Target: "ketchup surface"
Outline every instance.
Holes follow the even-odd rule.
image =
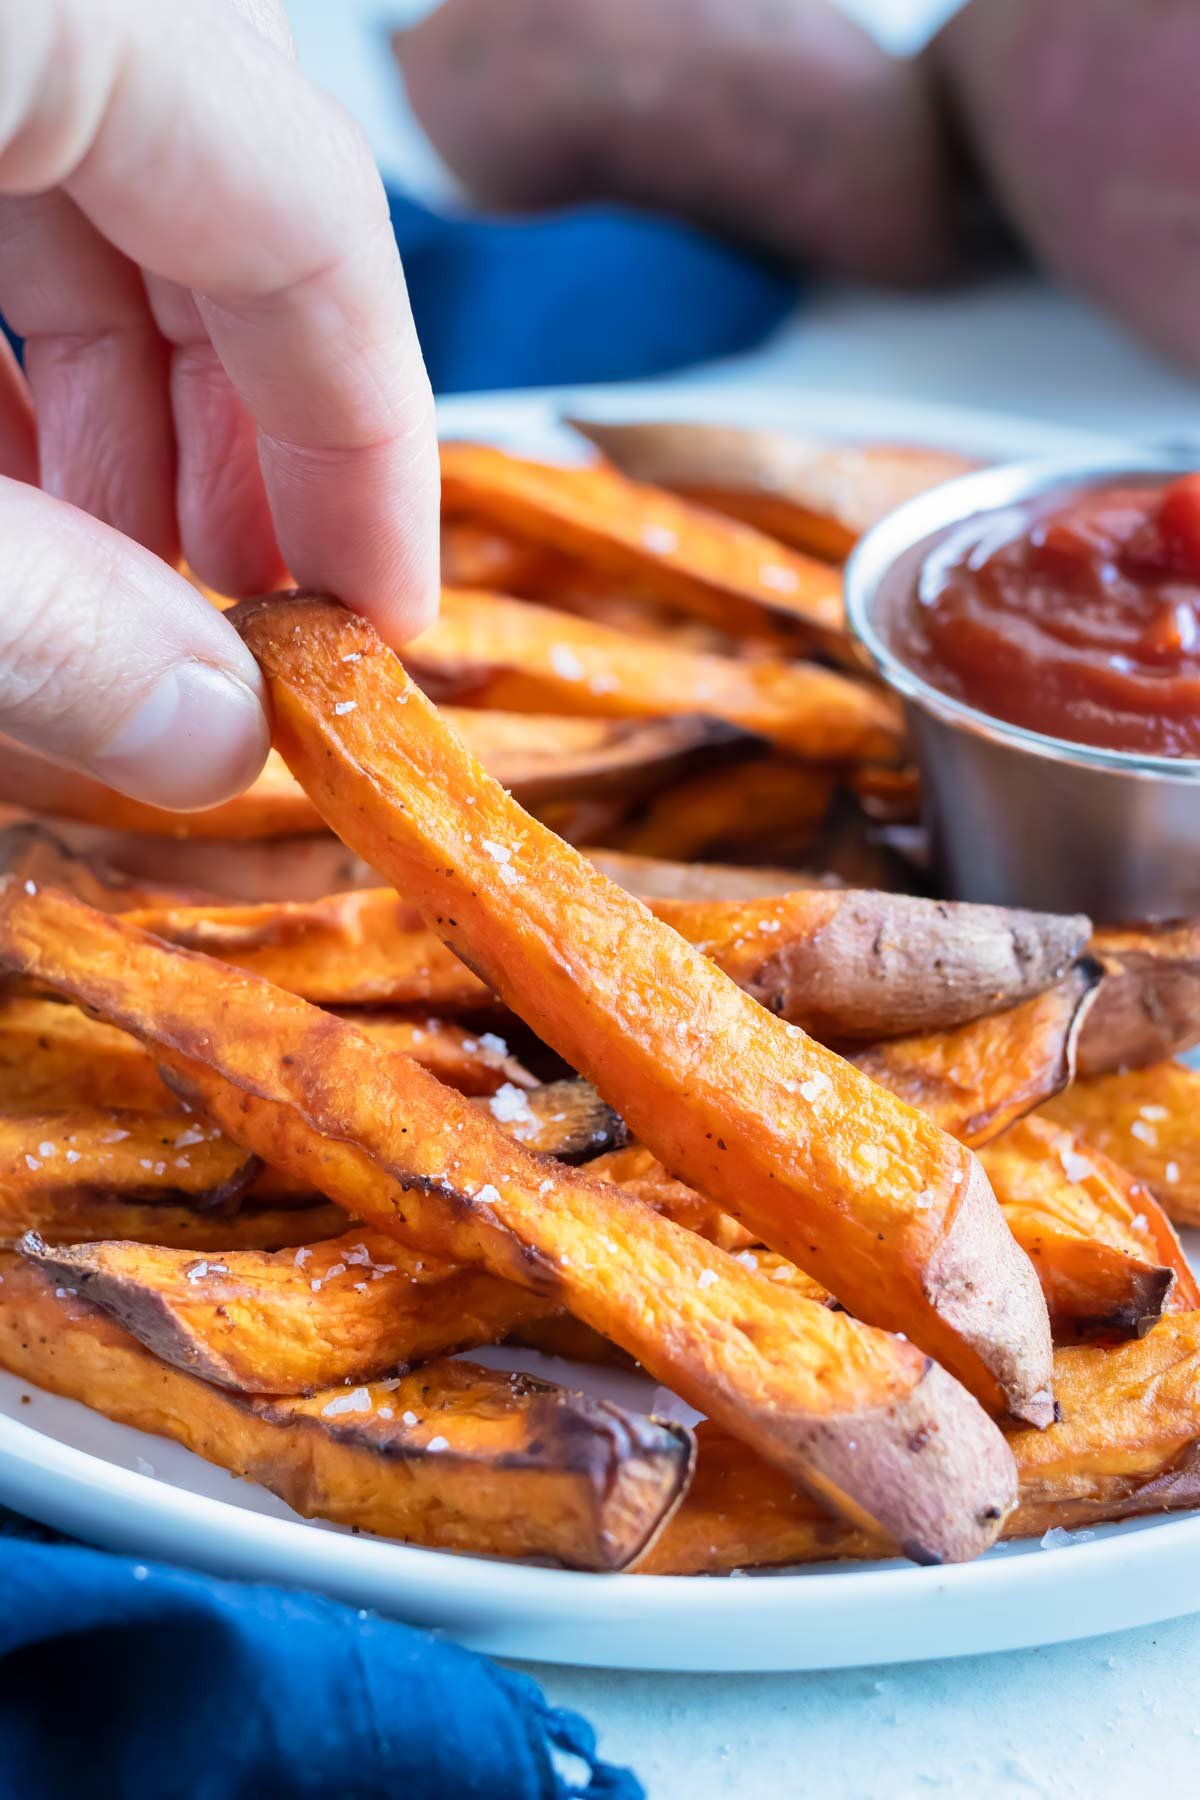
[[[908,615],[898,624],[896,651],[928,683],[992,716],[1038,732],[1095,746],[1177,757],[1200,757],[1200,473],[1161,486],[1115,487],[982,514],[951,533],[926,557]]]

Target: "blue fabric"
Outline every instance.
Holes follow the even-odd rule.
[[[487,1800],[638,1800],[643,1791],[633,1775],[598,1761],[590,1728],[575,1715],[552,1710],[533,1681],[427,1634],[302,1592],[221,1581],[68,1544],[9,1514],[0,1516],[0,1795],[9,1800],[235,1800]]]
[[[394,193],[389,202],[421,343],[435,392],[639,379],[746,350],[782,320],[797,299],[795,275],[685,224],[614,206],[589,206],[510,220],[448,219]]]

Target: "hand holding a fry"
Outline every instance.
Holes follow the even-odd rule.
[[[0,367],[0,520],[8,555],[0,606],[0,731],[143,800],[184,810],[222,800],[253,778],[268,748],[260,675],[233,630],[174,567],[182,554],[200,579],[229,594],[249,594],[294,578],[344,594],[396,642],[422,627],[435,606],[437,472],[430,399],[381,184],[360,135],[344,115],[298,73],[278,0],[117,0],[103,7],[81,0],[46,9],[0,0],[0,310],[26,345],[23,375],[6,351]]]

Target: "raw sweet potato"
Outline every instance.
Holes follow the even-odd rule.
[[[330,600],[295,595],[249,604],[231,615],[264,669],[273,703],[276,741],[330,823],[422,910],[544,1040],[584,1073],[667,1167],[721,1205],[827,1287],[860,1318],[907,1334],[993,1405],[1044,1423],[1051,1415],[1049,1325],[1033,1269],[1011,1238],[980,1167],[962,1146],[798,1030],[769,1014],[675,933],[531,819],[477,764],[368,625]],[[4,907],[12,914],[24,897],[9,890]]]
[[[977,1147],[990,1141],[1014,1121],[1065,1087],[1072,1080],[1075,1043],[1102,974],[1090,958],[1081,958],[1058,984],[1016,1007],[945,1032],[891,1040],[854,1054],[856,1064],[876,1081],[925,1114],[964,1143]]]
[[[1078,1074],[1084,1077],[1161,1061],[1191,1047],[1200,1037],[1200,919],[1097,930],[1091,949],[1106,968],[1105,979],[1081,1035],[1078,1051]]]
[[[900,750],[900,719],[892,699],[865,682],[810,664],[765,657],[744,661],[663,645],[525,601],[472,591],[445,589],[437,622],[405,647],[405,664],[436,699],[520,712],[595,715],[609,718],[705,716],[766,739],[785,752],[813,760],[895,760]]]
[[[143,1038],[214,1121],[299,1187],[317,1189],[418,1251],[488,1270],[566,1308],[634,1356],[661,1383],[747,1439],[836,1509],[876,1525],[915,1558],[952,1559],[973,1555],[993,1539],[1015,1493],[1011,1462],[997,1429],[974,1400],[914,1345],[790,1292],[616,1189],[530,1152],[505,1136],[480,1106],[457,1096],[404,1056],[385,1053],[346,1023],[281,990],[204,957],[171,947],[51,890],[30,894],[10,879],[0,886],[0,964],[33,975]]]
[[[323,1387],[374,1380],[407,1365],[497,1341],[517,1326],[556,1310],[545,1299],[474,1267],[459,1267],[407,1250],[386,1235],[360,1226],[332,1239],[274,1253],[235,1251],[198,1258],[190,1251],[119,1241],[48,1249],[35,1233],[20,1240],[20,1253],[104,1310],[165,1361],[234,1391],[272,1394],[311,1393]]]
[[[488,445],[444,441],[441,447],[442,498],[445,511],[497,524],[517,538],[554,550],[565,550],[671,607],[731,630],[779,643],[816,647],[855,666],[859,660],[846,635],[838,572],[829,565],[790,549],[747,526],[692,505],[663,490],[631,482],[607,466],[563,467],[522,460]]]
[[[487,207],[528,210],[591,200],[623,200],[642,210],[673,213],[808,268],[814,261],[869,280],[920,279],[937,270],[954,227],[953,193],[936,95],[917,60],[891,57],[844,10],[820,0],[782,6],[775,1],[656,0],[654,5],[605,0],[522,0],[448,0],[393,38],[412,108],[445,162]],[[703,294],[693,290],[684,304],[703,306]]]
[[[1141,1335],[1169,1304],[1172,1310],[1192,1310],[1200,1306],[1200,1294],[1171,1225],[1146,1190],[1074,1134],[1035,1116],[1020,1120],[979,1154],[1012,1232],[1034,1263],[1046,1297],[1057,1339],[1078,1335]]]
[[[741,901],[655,901],[652,908],[766,1007],[827,1041],[942,1031],[1017,1005],[1059,982],[1087,941],[1087,919],[867,891],[807,889],[780,896]]]
[[[1172,1221],[1183,1226],[1200,1226],[1200,1073],[1179,1063],[1164,1062],[1122,1073],[1115,1073],[1077,1082],[1042,1108],[1042,1115],[1055,1123],[1080,1133],[1095,1149],[1109,1156],[1152,1193]]]
[[[113,1420],[172,1439],[231,1472],[263,1484],[302,1514],[429,1546],[503,1556],[548,1556],[579,1569],[623,1567],[651,1541],[686,1485],[691,1461],[691,1439],[684,1429],[520,1375],[509,1375],[459,1361],[443,1361],[379,1384],[326,1390],[308,1399],[238,1397],[160,1362],[121,1327],[28,1263],[8,1257],[0,1287],[0,1364],[24,1380],[89,1405]]]
[[[691,423],[613,423],[572,419],[568,421],[629,479],[670,489],[699,504],[740,519],[773,538],[818,557],[842,561],[865,532],[902,502],[972,468],[970,460],[955,453],[901,445],[837,444],[762,430]]]
[[[1196,1505],[1200,1500],[1200,1312],[1165,1317],[1147,1336],[1116,1347],[1072,1346],[1056,1351],[1054,1378],[1064,1416],[1047,1431],[1015,1430],[1008,1436],[1018,1464],[1021,1502],[1005,1528],[1005,1537],[1036,1536],[1054,1527],[1067,1528]],[[708,1422],[697,1427],[697,1466],[685,1500],[655,1546],[638,1564],[638,1572],[661,1574],[718,1574],[744,1567],[796,1564],[839,1558],[872,1558],[888,1553],[878,1537],[831,1518],[743,1444]]]

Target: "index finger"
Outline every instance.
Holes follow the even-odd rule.
[[[219,357],[257,425],[264,476],[283,556],[299,582],[337,593],[397,642],[423,627],[436,605],[437,464],[431,400],[381,183],[361,134],[336,104],[311,86],[287,55],[223,5],[181,0],[168,9],[148,0],[99,9],[79,0],[58,7],[44,32],[30,33],[24,0],[0,0],[0,188],[18,191],[59,183],[119,250],[157,275],[193,289]],[[73,71],[74,83],[39,78],[29,62],[37,55]]]

